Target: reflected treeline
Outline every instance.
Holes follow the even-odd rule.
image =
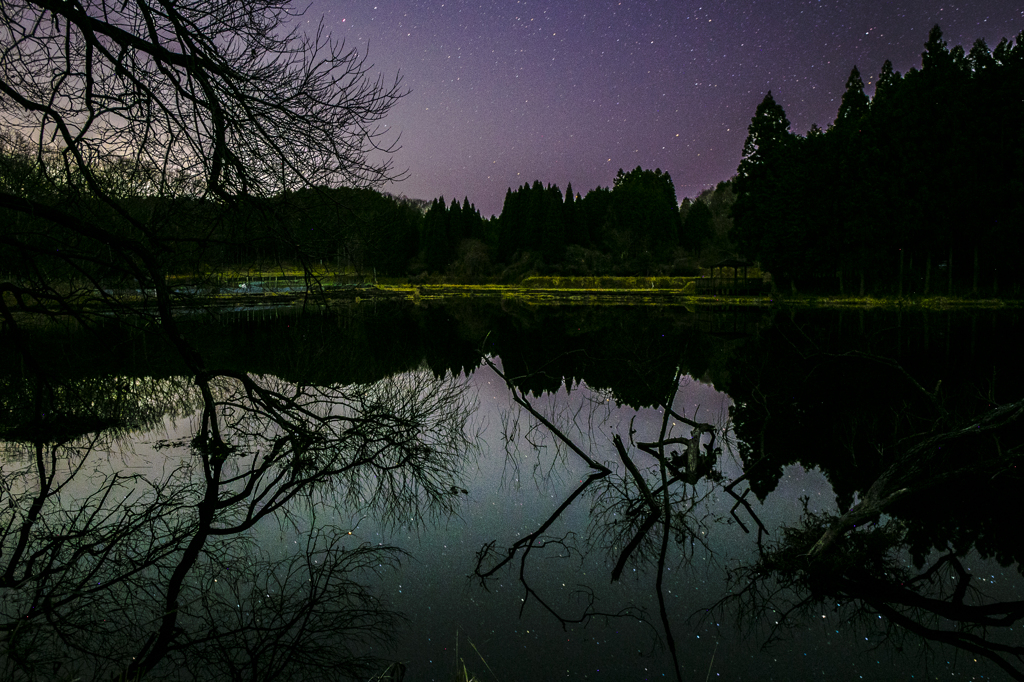
[[[366,679],[379,671],[398,616],[376,594],[377,573],[396,564],[400,554],[395,548],[365,544],[333,519],[371,516],[376,523],[413,525],[455,513],[472,444],[465,427],[474,405],[462,379],[417,368],[364,383],[295,383],[270,374],[271,362],[244,371],[245,356],[218,366],[231,346],[193,349],[181,338],[164,341],[134,324],[119,338],[114,325],[63,330],[15,326],[0,334],[9,353],[0,378],[0,675],[3,680],[177,679],[298,680],[330,674],[340,678]],[[268,528],[299,540],[274,552],[259,540]],[[147,366],[156,374],[177,364],[190,371],[160,378],[143,374]],[[167,417],[181,421],[169,440],[160,428]],[[108,353],[94,355],[109,340]]]
[[[498,356],[514,400],[591,471],[538,530],[499,551],[500,538],[482,550],[477,574],[485,581],[518,563],[526,592],[565,624],[601,617],[641,616],[640,604],[607,613],[585,589],[582,608],[568,613],[527,578],[526,564],[550,550],[601,553],[613,580],[630,567],[651,569],[663,633],[674,653],[673,622],[661,586],[667,562],[716,551],[713,539],[721,521],[742,526],[758,559],[733,573],[735,616],[758,618],[758,605],[793,615],[840,600],[857,616],[880,615],[907,632],[986,656],[1017,676],[1021,652],[997,634],[1024,614],[1019,604],[988,601],[974,587],[961,559],[973,551],[1019,567],[1019,459],[1022,453],[1021,369],[1014,358],[1021,323],[1017,312],[773,312],[760,309],[713,311],[660,308],[534,307],[505,302],[465,300],[444,305],[368,304],[303,315],[274,310],[181,318],[181,340],[139,323],[65,330],[13,328],[0,334],[6,361],[0,370],[0,437],[5,441],[0,509],[0,630],[4,680],[210,676],[243,680],[298,679],[330,669],[355,678],[382,669],[366,653],[383,641],[396,618],[368,587],[375,571],[398,560],[394,550],[360,545],[343,527],[300,519],[359,514],[404,525],[455,512],[470,444],[464,428],[474,405],[459,377]],[[770,504],[782,468],[793,463],[822,469],[837,491],[840,514],[810,514],[791,529],[764,525],[747,492]],[[625,432],[585,442],[595,431],[570,422],[609,409],[606,396],[631,407],[659,407],[664,419],[657,433]],[[730,424],[699,424],[673,402],[685,374],[713,384],[734,398]],[[168,417],[187,417],[184,436],[161,444],[155,466],[124,467],[124,435],[152,428]],[[531,406],[538,395],[584,384],[601,398],[590,415],[564,410],[553,420]],[[304,540],[302,549],[275,555],[253,535],[267,524],[282,524]],[[584,535],[548,535],[566,508],[589,502],[590,525]],[[745,473],[731,481],[723,474],[721,452],[735,436]],[[900,559],[908,552],[918,561],[916,570]]]
[[[707,502],[723,477],[717,466],[722,453],[719,440],[726,436],[724,427],[690,420],[677,411],[677,392],[683,377],[677,370],[671,389],[658,405],[663,418],[656,433],[638,435],[631,422],[626,442],[618,432],[610,438],[619,461],[602,462],[595,453],[602,445],[591,431],[589,438],[572,436],[584,433],[578,422],[594,420],[594,410],[576,409],[568,423],[558,424],[566,415],[544,414],[512,380],[489,360],[490,368],[506,382],[514,402],[572,457],[586,464],[590,472],[536,530],[501,548],[496,540],[488,543],[478,552],[475,576],[485,588],[502,577],[505,567],[515,566],[524,592],[520,614],[531,603],[537,603],[564,627],[579,624],[586,625],[596,619],[627,618],[644,625],[648,619],[645,605],[633,604],[615,611],[605,610],[589,584],[578,587],[574,608],[556,602],[549,587],[531,579],[530,563],[553,558],[576,558],[595,552],[604,556],[605,565],[614,565],[610,573],[611,581],[619,581],[627,565],[652,572],[662,631],[672,658],[676,679],[684,679],[663,584],[667,565],[670,571],[678,548],[682,548],[684,559],[692,559],[694,546],[707,547],[707,530],[714,521]],[[582,540],[572,530],[561,537],[551,531],[573,504],[589,502],[590,523]],[[506,442],[518,428],[516,416],[505,420]],[[740,506],[745,501],[727,488]],[[510,465],[520,466],[513,454]]]
[[[507,373],[520,388],[535,395],[581,384],[613,392],[619,402],[635,407],[659,405],[670,390],[678,366],[696,378],[713,375],[731,344],[756,332],[764,313],[757,309],[693,312],[684,308],[565,306],[540,307],[505,301],[467,299],[419,305],[389,302],[355,306],[310,317],[265,312],[262,321],[237,313],[238,323],[215,326],[206,323],[190,325],[187,333],[212,356],[252,371],[264,371],[296,381],[323,383],[362,382],[425,365],[436,374],[471,372],[483,363],[482,353],[500,357]]]
[[[1024,453],[1024,407],[1015,345],[1021,320],[1013,313],[906,314],[898,312],[840,315],[830,311],[768,316],[740,343],[720,343],[708,376],[737,400],[731,415],[745,473],[729,481],[718,468],[714,425],[690,422],[673,407],[673,392],[660,405],[663,429],[655,438],[635,432],[597,435],[577,422],[593,418],[583,410],[546,415],[529,402],[527,383],[504,373],[513,398],[537,425],[581,458],[592,471],[535,531],[501,548],[501,539],[484,546],[478,557],[477,575],[486,585],[513,565],[525,590],[524,602],[538,602],[564,625],[615,616],[640,617],[635,610],[607,612],[586,589],[584,606],[568,612],[551,603],[530,565],[548,557],[600,552],[614,582],[628,565],[647,566],[658,597],[664,634],[680,677],[672,620],[666,612],[661,587],[667,554],[683,561],[699,546],[713,557],[721,523],[735,522],[748,532],[756,559],[731,567],[729,592],[714,611],[750,625],[771,624],[769,637],[827,614],[900,646],[913,637],[952,646],[987,659],[1015,679],[1024,679],[1024,650],[1013,630],[1024,616],[1024,602],[993,599],[964,563],[980,556],[1020,570],[1020,466]],[[752,492],[770,509],[783,466],[791,464],[821,469],[832,482],[839,501],[839,513],[808,511],[794,525],[766,526],[746,494]],[[589,500],[591,521],[584,538],[550,533],[567,509]],[[619,461],[603,461],[593,453],[613,445]],[[735,501],[728,513],[710,506],[715,496]]]
[[[902,458],[927,446],[931,439],[970,427],[997,413],[999,406],[1015,404],[1024,395],[1022,370],[1015,341],[1020,335],[1021,319],[1017,312],[974,312],[843,314],[816,312],[778,315],[733,357],[728,375],[718,386],[733,396],[732,421],[751,488],[762,500],[775,488],[784,466],[797,463],[808,469],[819,468],[831,482],[842,511],[850,508],[858,491],[862,497],[885,472],[894,466],[907,470]],[[998,556],[1004,563],[1021,559],[1019,550],[989,548],[988,536],[1002,533],[1008,520],[1020,515],[1010,502],[1016,482],[1012,472],[996,475],[1016,436],[1011,432],[987,434],[988,444],[975,443],[960,453],[964,462],[989,476],[975,484],[962,477],[955,481],[931,480],[926,469],[917,483],[945,491],[936,509],[918,504],[895,506],[902,518],[927,520],[926,527],[912,533],[911,541],[919,558],[932,547],[942,549],[948,539],[961,551],[976,542],[982,554]],[[945,462],[941,471],[958,471],[959,463]],[[935,531],[938,519],[946,519],[947,528]],[[917,457],[932,457],[930,450]]]
[[[504,301],[468,300],[414,306],[403,302],[366,302],[311,314],[292,308],[210,312],[178,321],[183,336],[201,352],[210,365],[242,372],[272,375],[294,382],[320,385],[366,383],[426,365],[436,375],[471,373],[482,364],[483,353],[500,356],[508,373],[523,389],[535,395],[581,384],[612,391],[621,403],[636,407],[656,405],[665,399],[678,366],[693,377],[715,376],[727,350],[738,340],[752,335],[762,322],[763,310],[751,309],[693,312],[684,308],[567,306],[537,307]],[[167,341],[158,325],[126,328],[113,322],[59,335],[48,332],[29,333],[30,344],[54,371],[66,375],[174,376],[188,373],[177,349]],[[14,362],[0,370],[22,376],[23,367]],[[5,350],[17,351],[8,338]]]

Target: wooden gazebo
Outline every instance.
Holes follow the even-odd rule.
[[[761,278],[748,278],[748,268],[755,266],[753,262],[735,258],[728,258],[710,266],[710,277],[698,280],[698,293],[704,294],[747,295],[760,293],[762,286]],[[727,268],[732,270],[731,277],[724,275]],[[742,269],[742,278],[738,273]],[[716,278],[716,269],[719,273]]]

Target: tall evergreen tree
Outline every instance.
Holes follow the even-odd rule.
[[[785,229],[783,183],[789,161],[787,152],[793,140],[789,130],[790,124],[783,107],[776,102],[770,90],[757,108],[749,126],[735,184],[737,199],[733,206],[734,234],[740,250],[749,258],[772,260],[768,250],[768,241],[773,241]]]
[[[448,217],[443,196],[433,202],[424,217],[422,243],[424,251],[424,260],[429,271],[438,273],[443,271],[450,261],[452,251],[449,243],[448,230]]]
[[[563,221],[565,229],[566,243],[584,246],[588,246],[589,242],[583,225],[577,216],[577,211],[576,198],[571,183],[569,183],[566,189],[565,198],[563,206]]]
[[[922,66],[925,71],[931,70],[944,71],[953,66],[953,60],[947,48],[947,43],[943,38],[942,31],[936,23],[929,32],[928,40],[925,44],[925,50],[922,54]]]
[[[465,236],[466,222],[464,218],[461,204],[454,198],[447,210],[447,239],[450,250],[454,252],[458,244]]]
[[[587,239],[592,246],[601,245],[605,242],[605,227],[611,202],[611,191],[605,187],[596,187],[587,193],[578,203],[577,209],[579,218],[582,223],[581,231],[587,235]]]
[[[681,246],[695,253],[699,256],[704,248],[709,244],[714,235],[713,230],[713,216],[710,207],[702,201],[697,201],[692,204],[682,225],[681,236]]]
[[[790,123],[782,106],[776,103],[770,90],[755,110],[742,151],[742,157],[737,172],[738,192],[746,192],[745,182],[766,173],[773,157],[779,155],[790,139]]]
[[[858,69],[854,66],[847,81],[845,91],[842,98],[835,124],[837,128],[857,126],[868,113],[869,105],[868,97],[864,92],[864,84]]]
[[[461,209],[461,213],[463,218],[463,238],[482,240],[484,236],[483,231],[483,220],[475,206],[469,202],[468,197],[464,197],[464,201]]]
[[[638,167],[627,173],[620,169],[614,181],[608,218],[608,225],[611,237],[617,242],[613,245],[614,250],[629,260],[638,259],[648,264],[664,259],[677,244],[680,222],[674,185],[669,174],[657,169],[651,171]]]
[[[870,103],[871,109],[876,109],[880,106],[884,106],[897,87],[902,78],[898,71],[894,71],[893,66],[890,60],[886,60],[883,65],[876,81],[875,91]]]
[[[549,185],[544,191],[539,206],[540,210],[537,217],[538,223],[541,227],[541,250],[547,263],[554,264],[564,259],[566,241],[562,193],[556,185]]]
[[[501,214],[498,219],[498,229],[497,258],[498,262],[509,263],[518,249],[522,229],[520,217],[520,206],[521,198],[518,191],[514,192],[508,187],[505,197]]]

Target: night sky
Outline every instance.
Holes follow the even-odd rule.
[[[921,0],[835,0],[716,2],[705,0],[557,0],[434,0],[372,1],[314,0],[304,18],[314,24],[322,15],[334,35],[369,55],[376,71],[391,79],[399,72],[411,93],[397,105],[385,123],[401,137],[395,168],[408,171],[407,180],[383,189],[419,199],[468,197],[486,217],[500,213],[506,189],[537,180],[584,193],[596,186],[610,186],[618,168],[660,168],[671,173],[679,201],[734,175],[752,114],[768,89],[785,109],[794,131],[803,134],[813,122],[825,127],[834,120],[849,71],[856,64],[868,84],[888,58],[901,73],[917,65],[930,28],[939,23],[950,48],[984,38],[991,48],[1024,30],[1024,10],[1020,0],[981,0],[951,4]]]

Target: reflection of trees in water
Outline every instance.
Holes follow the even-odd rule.
[[[165,418],[177,418],[194,412],[201,404],[197,392],[186,390],[190,381],[181,377],[157,380],[120,376],[86,376],[73,379],[44,380],[34,377],[16,377],[8,375],[0,378],[0,439],[7,441],[0,449],[10,451],[11,442],[43,440],[49,442],[60,442],[103,430],[108,436],[115,434],[126,437],[132,433],[156,427]]]
[[[781,539],[761,553],[756,563],[735,569],[730,577],[735,589],[717,605],[753,628],[766,623],[770,629],[769,642],[787,630],[825,613],[833,621],[857,628],[878,644],[885,642],[901,648],[910,636],[960,649],[993,662],[1013,679],[1024,680],[1024,646],[1014,629],[1024,616],[1024,601],[1002,601],[989,597],[963,563],[959,553],[951,551],[931,556],[927,562],[915,568],[906,558],[908,545],[906,525],[896,520],[847,532],[830,543],[827,551],[815,552],[822,541],[833,533],[837,518],[806,512],[799,526],[782,529]]]
[[[159,443],[165,462],[147,472],[125,468],[116,445],[124,430],[96,431],[44,439],[37,411],[31,430],[16,424],[6,433],[37,439],[5,444],[9,456],[3,467],[0,530],[0,631],[5,679],[65,679],[122,675],[126,680],[148,675],[187,677],[185,671],[213,679],[296,679],[326,670],[367,675],[371,662],[365,655],[369,644],[385,642],[396,617],[362,583],[398,558],[392,549],[359,545],[346,530],[302,520],[327,509],[367,511],[402,523],[454,511],[462,460],[469,446],[464,429],[472,404],[459,381],[420,370],[362,387],[300,387],[271,378],[227,373],[207,377],[201,386],[176,381],[173,405],[202,406],[190,440]],[[282,524],[306,542],[299,552],[278,557],[259,547],[252,532],[269,523]],[[138,379],[124,402],[155,408],[158,390]],[[91,405],[81,383],[77,387],[81,405]],[[131,413],[122,405],[107,412]]]
[[[732,496],[732,519],[749,532],[756,559],[730,568],[730,593],[715,609],[750,625],[770,625],[769,641],[813,614],[855,623],[878,639],[901,647],[909,638],[952,646],[988,659],[1015,679],[1024,679],[1024,649],[1015,630],[1024,614],[1024,602],[988,598],[966,567],[965,556],[997,557],[1002,564],[1019,566],[1020,459],[1024,449],[1024,401],[993,405],[992,394],[980,394],[972,410],[962,395],[948,401],[938,390],[925,390],[917,375],[892,358],[857,349],[805,351],[788,339],[794,358],[780,352],[777,344],[751,348],[743,366],[761,367],[761,381],[732,412],[743,420],[745,473],[728,483],[715,468],[717,430],[676,413],[668,397],[658,438],[644,443],[634,429],[610,437],[621,467],[617,473],[586,449],[599,442],[585,412],[557,408],[544,414],[528,400],[518,378],[504,377],[514,400],[534,419],[520,434],[541,428],[590,467],[590,474],[534,532],[503,549],[492,541],[479,552],[476,574],[485,585],[504,569],[515,565],[528,602],[534,599],[565,625],[601,616],[643,617],[636,606],[617,612],[601,611],[593,597],[569,614],[547,600],[545,586],[528,567],[554,546],[560,554],[603,552],[614,582],[629,566],[646,567],[655,580],[664,636],[675,659],[676,647],[660,584],[671,539],[685,562],[699,546],[713,559],[707,535],[719,520],[711,511],[715,496]],[[777,480],[775,471],[790,462],[822,467],[834,476],[850,471],[852,480],[836,482],[845,514],[806,513],[799,524],[767,529],[746,497],[751,490],[765,498]],[[562,515],[585,497],[592,502],[586,540],[550,532]],[[763,380],[769,354],[780,385]],[[683,436],[668,431],[669,420],[686,427]],[[826,410],[821,406],[838,404],[850,408]],[[738,384],[750,380],[734,373]]]
[[[1015,679],[1024,679],[1024,647],[1013,630],[1024,615],[1024,601],[1002,602],[984,595],[962,563],[966,556],[993,558],[1020,571],[1020,464],[1024,449],[1024,405],[1017,385],[1000,389],[1001,405],[988,378],[1003,374],[1007,358],[997,353],[968,359],[981,368],[954,367],[907,356],[908,365],[869,347],[843,346],[812,328],[782,323],[750,348],[744,363],[754,371],[736,375],[738,385],[748,385],[749,401],[738,400],[734,413],[748,475],[762,498],[774,487],[780,467],[791,462],[820,467],[834,484],[843,514],[806,514],[798,525],[783,529],[753,564],[738,568],[732,576],[734,593],[720,605],[730,605],[744,621],[768,623],[775,634],[811,613],[838,612],[838,617],[900,641],[909,635],[949,645],[990,660]]]
[[[910,442],[933,429],[953,428],[958,421],[1020,399],[1024,365],[1018,361],[1019,321],[1016,314],[997,315],[989,312],[870,312],[796,311],[775,315],[772,321],[733,354],[718,386],[736,401],[731,413],[742,457],[755,494],[763,500],[775,487],[785,465],[801,461],[807,468],[820,467],[832,483],[842,509],[850,508],[856,490],[867,490],[900,443]]]
[[[663,402],[661,423],[655,441],[636,441],[632,420],[629,426],[629,446],[617,432],[611,440],[625,472],[619,473],[600,461],[588,450],[598,443],[595,415],[610,416],[605,402],[592,400],[589,409],[559,410],[547,415],[537,408],[519,387],[520,381],[509,378],[488,359],[489,367],[505,381],[513,400],[529,415],[530,425],[520,430],[518,417],[505,417],[505,441],[541,428],[562,447],[555,449],[555,458],[572,453],[589,467],[590,473],[540,526],[508,547],[498,549],[496,540],[485,545],[478,553],[475,574],[483,586],[518,559],[518,577],[525,593],[520,613],[532,599],[563,625],[586,624],[593,619],[630,618],[649,626],[644,609],[635,604],[616,611],[602,610],[590,586],[579,586],[580,605],[571,612],[551,601],[526,573],[530,555],[570,557],[600,551],[613,563],[611,581],[619,580],[626,566],[646,566],[655,569],[655,587],[663,631],[679,679],[683,679],[662,585],[671,539],[682,549],[682,561],[692,560],[695,547],[709,549],[705,539],[712,520],[708,501],[714,494],[714,484],[722,479],[715,467],[722,451],[718,444],[727,429],[687,418],[675,410],[676,395],[683,377],[677,369],[672,391]],[[582,498],[590,499],[590,520],[585,541],[580,543],[573,532],[557,537],[548,532],[568,509]],[[519,454],[506,446],[514,467]],[[685,436],[675,429],[687,429]],[[651,457],[646,459],[633,449]]]

